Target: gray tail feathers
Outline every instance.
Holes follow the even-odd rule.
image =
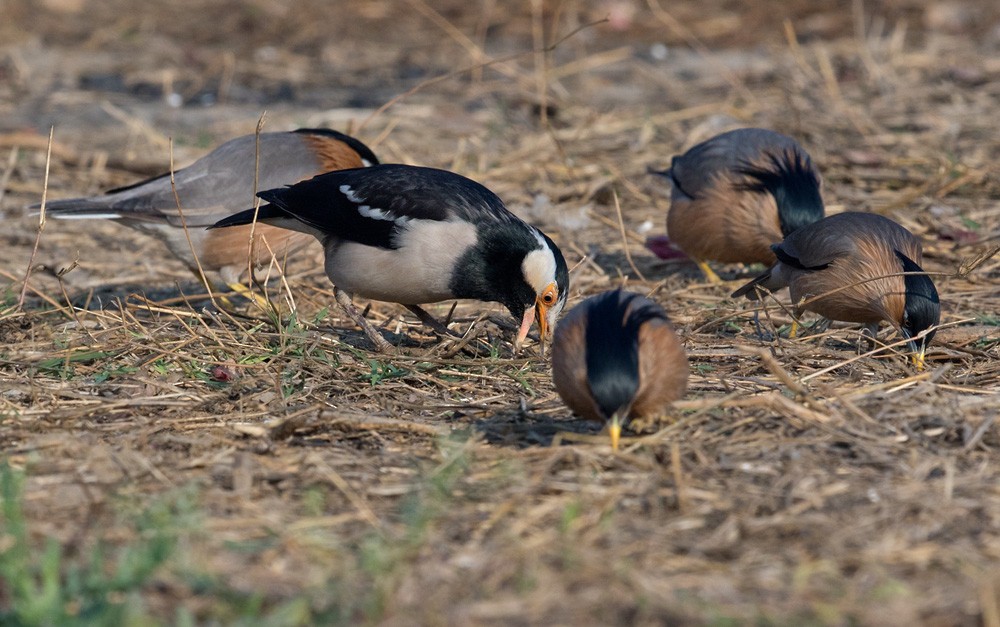
[[[50,215],[56,217],[86,217],[90,214],[99,215],[119,213],[105,200],[92,198],[78,198],[74,199],[54,200],[46,201],[46,212]],[[27,208],[37,211],[41,208],[41,203],[36,203]]]
[[[769,269],[762,274],[741,287],[732,293],[731,297],[736,298],[745,296],[748,300],[755,301],[760,300],[761,292],[768,292],[772,291],[768,285],[771,278],[772,269]]]

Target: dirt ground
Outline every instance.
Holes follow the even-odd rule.
[[[849,2],[380,0],[132,3],[121,0],[0,0],[0,289],[0,445],[5,499],[0,530],[0,616],[14,624],[60,624],[72,618],[112,624],[647,624],[1000,625],[1000,409],[1000,256],[989,256],[1000,243],[1000,7],[994,0]],[[188,163],[225,139],[253,132],[263,112],[265,131],[324,125],[358,135],[383,160],[449,168],[482,182],[559,244],[573,269],[570,302],[624,283],[661,301],[678,327],[692,364],[689,394],[664,421],[640,425],[616,455],[603,438],[559,444],[556,433],[598,435],[598,427],[576,421],[558,399],[537,346],[513,355],[496,305],[459,303],[455,327],[482,333],[464,352],[439,343],[399,306],[372,302],[369,317],[401,341],[401,355],[381,358],[335,307],[316,247],[288,262],[286,279],[267,288],[282,315],[274,319],[239,299],[240,316],[214,309],[191,274],[152,239],[109,222],[48,222],[41,234],[22,308],[18,305],[39,222],[27,206],[42,199],[49,128],[55,127],[47,191],[52,199],[94,193],[156,173]],[[748,268],[721,267],[727,286],[708,285],[690,262],[658,260],[642,247],[646,236],[663,232],[670,192],[646,171],[711,134],[750,124],[797,136],[821,168],[827,211],[862,210],[891,216],[920,236],[942,300],[942,326],[919,373],[898,352],[858,357],[858,330],[847,324],[794,340],[757,338],[749,305],[727,297]],[[791,319],[772,304],[767,324],[780,329]]]

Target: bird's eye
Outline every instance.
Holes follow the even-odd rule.
[[[558,294],[558,290],[555,284],[551,284],[542,292],[540,299],[543,304],[547,306],[552,306],[556,302]]]

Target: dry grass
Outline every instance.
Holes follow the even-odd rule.
[[[1000,230],[996,97],[1000,94],[996,8],[990,2],[902,3],[876,11],[860,2],[823,13],[790,1],[786,23],[753,5],[739,16],[721,4],[531,3],[508,15],[488,1],[473,15],[448,2],[349,2],[365,29],[303,17],[276,3],[226,14],[219,31],[251,31],[261,41],[220,46],[194,17],[154,35],[138,15],[123,14],[86,38],[70,18],[75,3],[52,0],[50,13],[14,2],[13,18],[36,21],[40,41],[16,39],[1,56],[0,111],[15,122],[1,134],[4,224],[0,263],[8,295],[0,317],[0,441],[6,462],[27,473],[22,501],[33,547],[54,537],[71,565],[102,545],[111,556],[150,537],[136,518],[167,503],[172,555],[136,588],[142,611],[163,620],[233,621],[266,615],[271,622],[763,624],[1000,624],[1000,471],[996,463],[1000,393],[1000,257],[992,256]],[[550,447],[557,432],[595,433],[561,405],[535,349],[512,357],[500,309],[462,302],[455,319],[473,337],[466,345],[438,344],[397,307],[374,302],[370,317],[402,338],[402,355],[388,359],[366,351],[363,336],[341,319],[315,256],[291,261],[284,284],[269,288],[281,316],[219,314],[157,243],[109,224],[49,223],[42,235],[25,308],[16,307],[38,222],[21,208],[41,197],[46,141],[22,126],[56,124],[49,195],[62,198],[122,183],[166,164],[166,135],[177,136],[181,158],[194,157],[215,140],[252,130],[264,102],[284,87],[296,97],[268,105],[271,129],[314,123],[354,129],[384,158],[452,168],[488,184],[517,212],[549,231],[575,266],[571,301],[623,283],[664,303],[684,338],[693,369],[689,395],[666,421],[646,425],[614,456],[603,440]],[[822,169],[829,210],[869,210],[892,216],[925,239],[925,268],[936,273],[944,312],[926,372],[916,373],[893,351],[857,356],[858,331],[843,325],[798,340],[755,338],[749,305],[727,298],[732,286],[705,285],[693,265],[655,261],[641,246],[647,231],[663,229],[667,191],[645,172],[696,141],[740,123],[767,126],[799,136]],[[66,54],[54,37],[77,43],[76,76],[123,76],[124,92],[96,96],[88,87],[56,89],[46,62],[27,53]],[[614,12],[635,6],[635,18],[620,32],[605,24],[587,27],[546,54],[509,57]],[[210,91],[222,104],[171,110],[136,87],[167,81],[187,99]],[[372,118],[378,105],[430,78],[492,60],[501,62],[427,84]],[[148,37],[130,67],[100,52],[128,53],[130,28]],[[391,23],[400,28],[393,45],[358,41]],[[771,302],[761,320],[777,331],[791,319]],[[666,62],[649,56],[650,43],[668,43]],[[13,603],[11,588],[0,585],[0,611]],[[176,63],[184,40],[192,63]]]

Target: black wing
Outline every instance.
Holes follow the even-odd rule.
[[[686,195],[693,198],[701,195],[715,184],[716,173],[736,172],[747,163],[757,161],[764,154],[781,152],[798,148],[798,144],[790,137],[767,129],[755,128],[742,128],[717,135],[691,148],[685,154],[673,157],[669,173],[675,186]]]
[[[521,222],[506,209],[498,197],[482,185],[457,174],[442,170],[395,164],[326,173],[288,187],[259,192],[259,196],[310,227],[344,240],[386,248],[397,248],[395,235],[416,220],[446,221],[461,220],[477,224],[493,222]]]

